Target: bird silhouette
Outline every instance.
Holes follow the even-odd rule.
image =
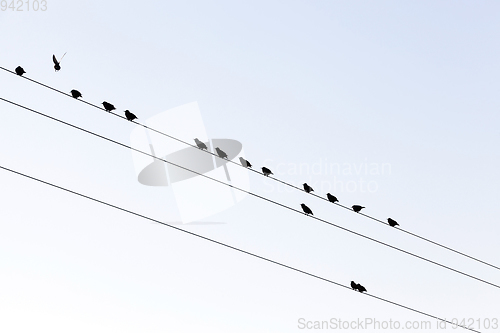
[[[240,162],[243,166],[248,168],[249,166],[251,169],[252,165],[248,160],[247,160],[241,157],[239,157]]]
[[[360,284],[358,282],[357,287],[357,289],[360,293],[367,292],[366,288]]]
[[[228,157],[226,153],[219,148],[217,147],[215,148],[217,153],[219,157],[224,158],[226,158],[227,160]]]
[[[104,107],[106,111],[111,112],[111,111],[116,109],[114,105],[105,101],[103,102],[102,103],[102,104]]]
[[[358,205],[353,205],[352,208],[355,212],[360,212],[361,210],[361,209],[365,208],[365,207]]]
[[[311,209],[303,203],[302,202],[301,206],[303,210],[306,215],[310,214],[313,215],[313,213]]]
[[[266,168],[267,167],[262,167],[262,171],[265,176],[268,176],[273,174],[270,169]]]
[[[399,226],[399,225],[396,221],[391,218],[388,218],[388,222],[390,226],[395,227],[395,226]]]
[[[330,202],[334,203],[340,201],[337,198],[329,193],[327,193],[327,197]]]
[[[138,119],[135,115],[128,110],[125,110],[124,112],[127,119],[127,120],[132,121],[135,119]]]
[[[306,183],[305,184],[304,182],[303,187],[305,191],[305,192],[309,193],[314,191],[313,188]]]
[[[71,90],[72,97],[76,99],[83,96],[82,95],[78,90],[77,90]]]
[[[203,149],[208,150],[206,144],[202,142],[197,138],[194,139],[195,142],[198,147],[199,148],[203,150]]]
[[[353,281],[352,282],[351,280],[350,285],[353,290],[357,290],[358,289],[358,285]]]
[[[20,76],[21,76],[25,73],[27,73],[24,70],[21,66],[18,66],[15,70],[16,74]]]
[[[57,60],[54,54],[52,59],[54,63],[54,67],[55,71],[59,71],[61,69],[60,64],[66,53],[65,52],[63,56],[62,56],[60,61]]]

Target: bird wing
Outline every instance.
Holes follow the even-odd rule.
[[[62,61],[64,57],[67,52],[65,52],[61,58],[59,62],[59,63],[62,62]]]
[[[59,64],[59,63],[56,58],[54,54],[53,56],[53,60],[54,64],[57,64],[55,65]]]

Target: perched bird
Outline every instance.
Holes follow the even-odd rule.
[[[78,90],[77,90],[71,90],[72,97],[76,99],[83,96],[82,95]]]
[[[251,169],[252,165],[248,160],[247,160],[241,157],[239,157],[240,162],[243,166],[248,168],[249,166]]]
[[[198,138],[195,138],[194,140],[196,144],[198,147],[199,148],[203,150],[203,149],[208,150],[208,149],[205,143],[201,142]]]
[[[340,201],[337,198],[329,193],[327,193],[327,197],[330,202],[334,203]]]
[[[104,107],[106,111],[111,112],[111,111],[116,109],[113,104],[109,103],[105,101],[103,102],[102,103],[102,104]]]
[[[273,174],[270,169],[266,168],[267,167],[262,167],[262,171],[265,176],[268,176]]]
[[[57,60],[54,54],[52,59],[54,63],[54,67],[55,71],[59,71],[61,69],[60,64],[60,63],[64,57],[66,53],[65,52],[63,56],[62,56],[60,61]]]
[[[358,282],[357,287],[357,289],[360,293],[367,292],[366,288],[360,284]]]
[[[396,221],[391,218],[388,218],[388,222],[390,226],[395,227],[395,226],[399,226],[399,225]]]
[[[20,76],[21,76],[25,73],[27,73],[24,70],[21,66],[18,66],[15,70],[16,74]]]
[[[125,110],[124,112],[127,119],[127,120],[132,121],[135,119],[138,119],[135,115],[128,110]]]
[[[313,214],[312,210],[303,203],[302,202],[301,206],[303,210],[306,215],[310,214],[313,215]]]
[[[219,148],[217,146],[215,149],[219,157],[224,158],[226,158],[227,160],[228,157],[226,153]]]
[[[350,285],[353,290],[357,290],[358,289],[358,285],[353,281],[351,281]]]
[[[353,205],[352,208],[355,212],[360,212],[361,210],[361,209],[365,208],[365,207],[358,205]]]
[[[313,188],[306,183],[303,184],[304,190],[308,193],[315,191],[313,189]]]

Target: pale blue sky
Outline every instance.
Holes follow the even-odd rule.
[[[197,100],[209,137],[242,141],[248,159],[255,167],[268,166],[281,179],[296,184],[309,183],[322,196],[329,189],[344,205],[362,204],[366,213],[385,220],[389,216],[400,222],[401,227],[492,263],[500,265],[497,206],[500,195],[499,111],[500,43],[499,2],[490,1],[245,1],[68,2],[47,0],[47,12],[0,11],[0,66],[12,69],[23,65],[28,76],[65,91],[78,88],[86,100],[98,104],[107,99],[121,112],[128,108],[143,120],[171,108]],[[317,320],[371,318],[400,321],[428,319],[401,309],[227,249],[2,171],[0,235],[0,332],[299,332],[297,319]],[[370,293],[446,318],[499,318],[499,290],[250,197],[228,210],[206,219],[226,224],[182,227],[189,230],[346,284],[353,280],[363,283]],[[131,152],[2,102],[0,164],[161,220],[175,220],[178,215],[172,189],[144,187],[136,181]],[[251,190],[297,208],[305,201],[315,215],[498,284],[500,271],[467,260],[302,193],[291,192],[257,175],[251,175]],[[2,71],[0,75],[0,96],[129,144],[133,125]],[[320,163],[347,168],[362,168],[361,172],[293,172],[289,170]],[[61,71],[55,74],[51,61],[52,53],[59,57],[66,52]],[[391,166],[382,173],[365,171],[364,166]],[[374,191],[362,191],[361,182],[373,186]]]

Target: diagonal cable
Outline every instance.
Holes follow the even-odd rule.
[[[400,231],[407,234],[445,249],[483,264],[491,267],[500,270],[499,266],[487,262],[437,242],[404,229],[396,228],[391,227],[391,229]],[[131,121],[136,124],[154,132],[182,143],[197,149],[197,146],[155,129],[135,121]],[[71,95],[60,90],[25,76],[20,76],[23,78],[49,89],[74,99]],[[105,109],[99,106],[79,98],[78,101],[106,112],[123,119],[128,120],[124,116],[106,111]],[[288,186],[297,190],[305,192],[302,188],[279,179],[271,177],[267,177],[282,184]],[[378,219],[367,214],[359,212],[358,214],[377,222],[390,227],[387,223],[380,219]],[[314,197],[330,202],[327,198],[321,196],[314,193],[308,193]],[[349,207],[341,204],[337,202],[333,203],[338,206],[346,209],[352,212],[355,212]],[[212,155],[217,158],[221,158],[219,155],[207,150],[201,150],[204,152]],[[17,76],[15,72],[0,66],[1,69]],[[231,160],[227,161],[244,168],[245,166]],[[253,169],[247,169],[257,174],[264,175],[263,173]]]
[[[128,213],[157,223],[205,240],[225,247],[251,256],[286,268],[315,278],[344,288],[351,289],[350,287],[326,278],[314,274],[262,256],[210,238],[174,226],[124,208],[115,205],[86,195],[49,182],[25,174],[5,167],[0,165],[0,169],[25,177],[50,186],[102,204]],[[479,333],[480,332],[471,328],[457,324],[447,320],[419,310],[401,304],[378,296],[367,293],[362,293],[363,295],[398,306],[416,313],[442,321],[464,329]]]
[[[6,102],[50,119],[61,123],[79,130],[105,140],[140,153],[180,168],[211,180],[230,187],[258,198],[295,212],[301,214],[305,214],[298,210],[286,205],[265,197],[224,182],[180,165],[155,156],[132,147],[120,142],[82,128],[59,119],[19,104],[0,97],[0,99]],[[500,289],[500,286],[496,284],[477,277],[424,257],[402,249],[376,239],[351,230],[318,217],[307,215],[311,218],[361,237],[414,257],[444,268]]]

